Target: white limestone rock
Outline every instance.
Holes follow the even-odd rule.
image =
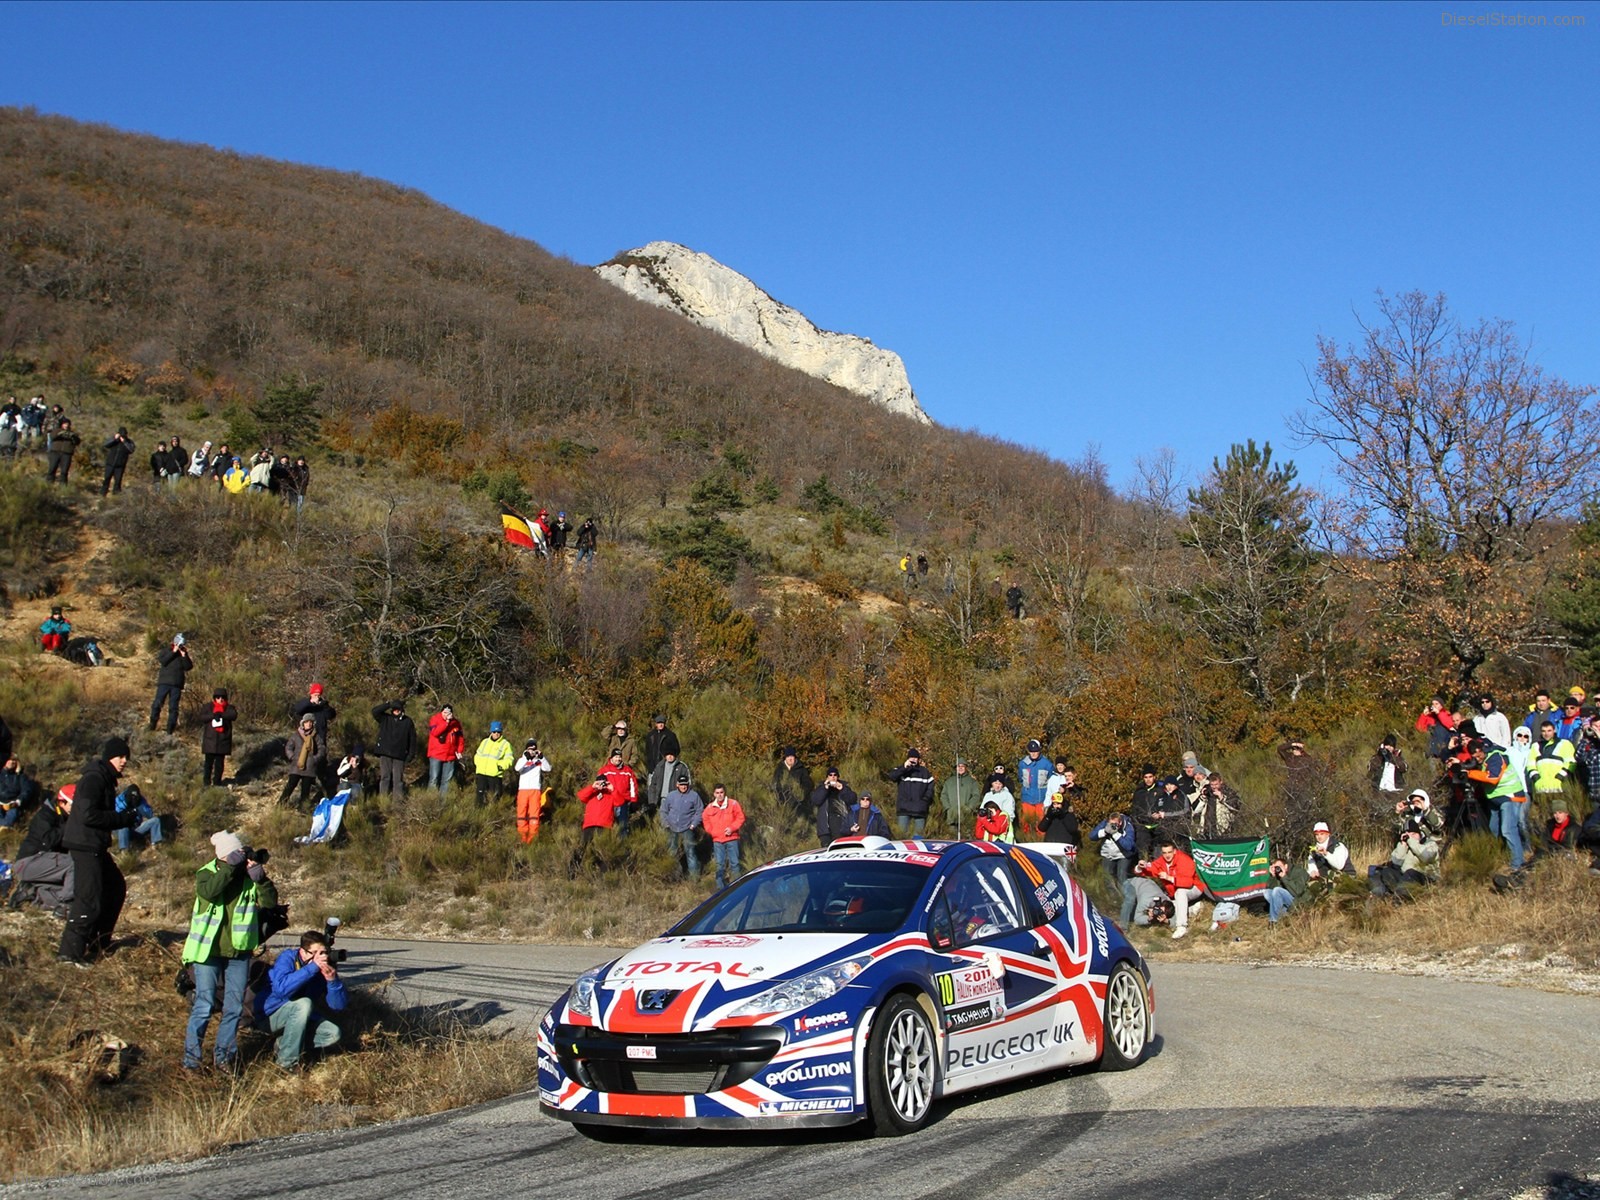
[[[789,366],[928,424],[929,420],[915,397],[900,356],[859,336],[820,330],[800,312],[778,302],[746,278],[707,255],[670,242],[655,241],[594,268],[599,276],[637,298],[680,313],[688,319]]]

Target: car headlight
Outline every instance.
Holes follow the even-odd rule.
[[[573,984],[568,997],[568,1007],[574,1013],[585,1016],[594,1016],[595,993],[600,979],[604,975],[605,966],[592,968],[580,975]]]
[[[733,1017],[787,1013],[809,1007],[834,995],[859,974],[872,960],[868,957],[861,957],[833,964],[792,980],[778,984],[742,1003],[727,1015]]]

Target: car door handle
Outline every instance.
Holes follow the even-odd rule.
[[[1031,956],[1042,959],[1048,959],[1052,957],[1053,950],[1048,944],[1044,944],[1030,951]]]

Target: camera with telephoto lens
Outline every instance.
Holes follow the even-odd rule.
[[[335,949],[335,942],[336,936],[343,923],[338,916],[331,916],[326,919],[323,929],[323,933],[327,948],[330,962],[341,963],[347,960],[347,951],[343,949]]]

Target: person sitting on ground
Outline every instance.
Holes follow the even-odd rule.
[[[11,908],[19,908],[30,901],[63,917],[74,896],[74,870],[71,858],[62,845],[65,826],[72,807],[75,785],[67,785],[52,797],[47,797],[34,814],[12,870]]]
[[[1194,859],[1187,853],[1177,848],[1174,841],[1170,838],[1162,840],[1159,857],[1143,866],[1144,871],[1162,885],[1174,903],[1174,913],[1172,939],[1183,938],[1187,932],[1190,904],[1204,897],[1204,888],[1200,882]]]
[[[260,1014],[278,1039],[276,1062],[284,1071],[298,1068],[306,1047],[306,1035],[309,1030],[314,1051],[324,1052],[338,1045],[342,1032],[330,1014],[343,1011],[347,1002],[346,990],[330,957],[325,934],[311,929],[300,936],[299,945],[280,952],[269,972],[270,989],[260,1001]]]
[[[1160,884],[1148,876],[1138,875],[1124,880],[1121,888],[1122,902],[1118,924],[1124,931],[1130,926],[1169,925],[1176,906],[1168,897]]]
[[[1305,869],[1309,880],[1331,886],[1335,877],[1340,874],[1353,874],[1354,870],[1350,863],[1350,852],[1346,845],[1334,837],[1326,821],[1317,821],[1313,827],[1313,843],[1309,850]]]
[[[1544,845],[1550,852],[1576,853],[1582,829],[1581,825],[1572,817],[1568,803],[1563,799],[1558,799],[1553,804],[1553,815],[1547,823],[1544,836]]]
[[[1395,806],[1396,844],[1387,863],[1370,866],[1368,870],[1369,887],[1373,895],[1405,898],[1412,888],[1426,884],[1437,878],[1444,822],[1425,789],[1417,788]]]
[[[39,627],[41,649],[45,652],[63,655],[72,632],[72,625],[64,616],[62,606],[53,606],[49,615]]]
[[[147,838],[151,847],[159,844],[163,841],[162,821],[145,798],[137,785],[131,785],[115,796],[115,811],[120,814],[133,813],[137,819],[136,825],[117,829],[114,836],[120,851],[130,850],[132,836],[136,835]]]
[[[39,785],[23,770],[19,760],[9,756],[0,770],[0,827],[11,827],[17,823],[23,811],[34,804],[39,795]]]
[[[873,802],[871,792],[865,790],[859,794],[857,808],[851,816],[851,823],[844,832],[843,836],[853,836],[857,837],[876,836],[887,838],[892,836],[885,816]]]
[[[1279,857],[1269,864],[1269,875],[1272,881],[1264,893],[1268,906],[1269,923],[1276,924],[1291,907],[1306,896],[1311,882],[1306,868],[1296,864],[1292,866]]]

